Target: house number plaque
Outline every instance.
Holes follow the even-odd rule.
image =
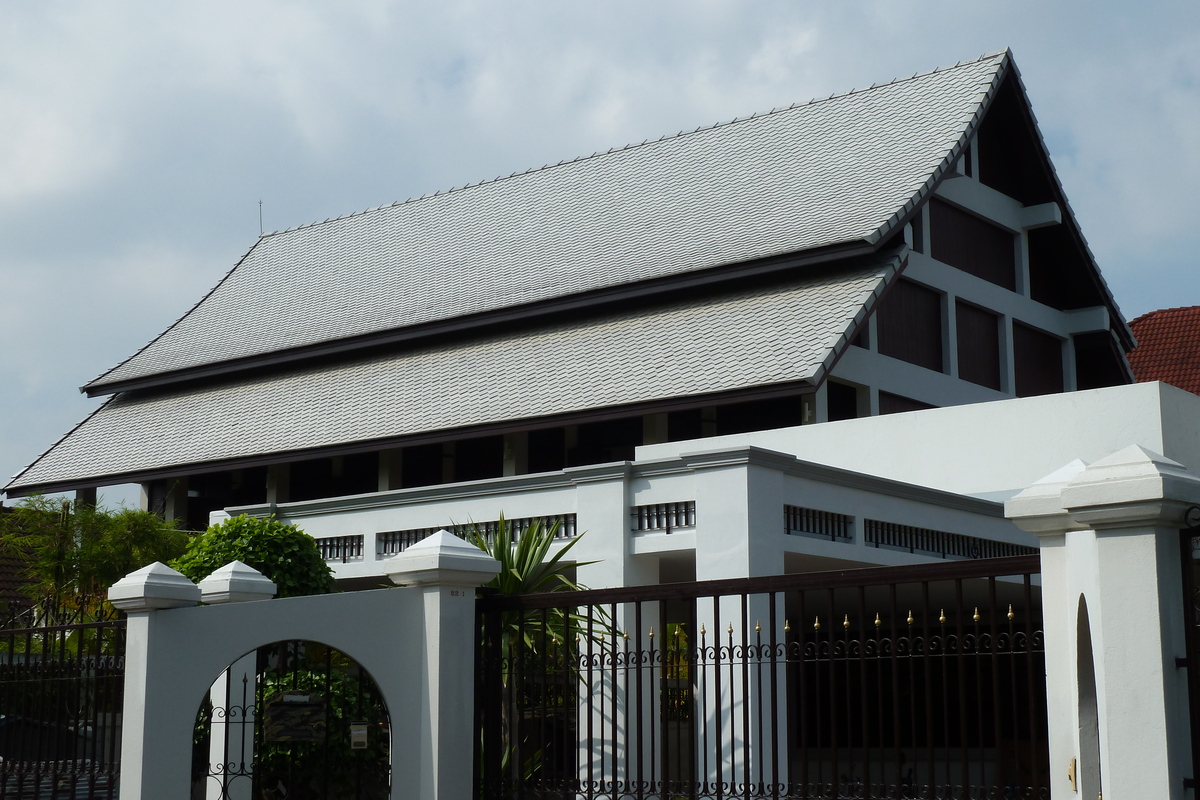
[[[367,749],[368,745],[368,722],[350,722],[350,746],[352,750],[358,750]]]

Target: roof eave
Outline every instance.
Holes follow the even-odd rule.
[[[410,446],[597,421],[646,413],[689,409],[719,403],[766,399],[778,396],[816,391],[816,376],[804,379],[706,394],[701,394],[532,418],[519,419],[453,429],[443,429],[396,437],[383,438],[310,449],[281,451],[240,458],[192,462],[166,468],[96,475],[50,482],[19,484],[20,478],[35,465],[36,461],[16,476],[3,490],[11,498],[173,478],[223,470],[248,468],[286,462],[347,455],[404,446]]]

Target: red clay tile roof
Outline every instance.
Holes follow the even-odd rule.
[[[1129,353],[1128,358],[1137,382],[1162,381],[1193,393],[1200,394],[1200,306],[1156,310],[1139,317],[1130,323],[1139,345]]]

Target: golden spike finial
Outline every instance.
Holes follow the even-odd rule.
[[[1008,607],[1007,617],[1010,621],[1014,619],[1015,615],[1011,602]]]
[[[821,627],[819,620],[819,616],[814,618],[814,622],[813,627],[814,631],[819,631]]]
[[[627,630],[623,632],[623,639],[627,642],[629,639],[629,635]]]
[[[908,613],[907,620],[907,624],[911,627],[914,623],[914,619],[913,614],[911,608]]]
[[[881,623],[881,618],[880,613],[877,612],[874,624],[877,628],[881,627],[882,621]]]
[[[973,617],[973,621],[977,623],[981,620],[981,615],[980,615],[978,607],[975,607]]]
[[[702,637],[706,635],[706,628],[704,623],[701,623],[700,630],[700,634]]]
[[[948,621],[945,615],[944,608],[940,610],[939,622],[944,625]]]
[[[762,632],[761,631],[761,626],[760,621],[756,620],[756,624],[755,629],[756,633]]]
[[[734,634],[733,633],[733,629],[731,621],[730,623],[728,623],[727,633],[730,635]]]
[[[846,614],[844,620],[843,627],[848,630],[850,627],[850,622],[848,614]]]
[[[650,639],[653,639],[655,634],[654,635],[654,630],[653,626],[650,626],[648,635]]]
[[[784,629],[785,633],[790,633],[790,621],[786,618],[785,617],[785,622]]]

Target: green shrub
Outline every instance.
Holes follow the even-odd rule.
[[[185,551],[188,535],[174,529],[174,525],[147,512],[123,508],[115,511],[83,504],[74,504],[35,495],[0,513],[0,555],[18,560],[21,564],[22,590],[40,610],[45,624],[59,624],[52,615],[72,610],[91,616],[112,613],[105,599],[108,587],[130,572],[155,562],[172,560]]]
[[[170,565],[194,581],[199,581],[217,569],[234,560],[238,560],[258,570],[277,584],[277,596],[284,597],[329,593],[337,591],[331,569],[322,557],[314,539],[296,527],[272,518],[253,518],[241,515],[212,526],[191,541],[185,553]]]

